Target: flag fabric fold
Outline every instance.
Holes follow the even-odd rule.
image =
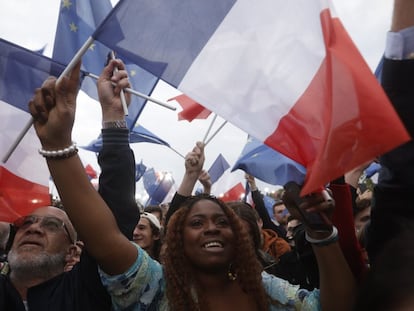
[[[168,101],[176,100],[181,106],[182,107],[182,111],[178,113],[178,120],[186,120],[190,122],[194,120],[195,119],[206,119],[211,113],[211,111],[207,109],[186,95],[182,94],[175,97],[168,99]]]
[[[56,32],[53,54],[53,59],[60,61],[61,63],[68,64],[79,49],[91,35],[112,9],[112,5],[110,0],[73,0],[69,1],[61,1],[59,16]],[[151,93],[157,83],[158,78],[138,66],[133,64],[121,55],[117,55],[125,62],[129,76],[129,80],[133,89],[147,95]],[[85,72],[92,73],[96,75],[100,74],[107,60],[110,49],[99,42],[94,42],[82,58],[82,68]],[[133,128],[147,100],[133,95],[128,110],[129,113],[126,119],[129,129]],[[92,98],[98,100],[96,81],[87,77],[82,84],[82,90]]]
[[[130,143],[139,143],[144,142],[157,144],[164,145],[170,147],[169,143],[163,140],[142,126],[138,124],[130,131]],[[83,149],[97,153],[102,149],[102,138],[100,137],[91,142],[86,146],[81,146]]]
[[[135,181],[138,182],[144,174],[146,171],[147,167],[144,165],[142,159],[141,162],[136,164],[135,169]]]
[[[134,127],[130,133],[130,143],[146,142],[151,143],[163,145],[170,147],[170,144],[164,140],[160,138],[139,124]]]
[[[229,164],[222,154],[220,153],[209,169],[208,172],[210,176],[211,183],[214,184],[224,173],[230,166]]]
[[[305,179],[306,171],[305,167],[287,157],[250,136],[238,159],[233,166],[231,170],[232,172],[239,169],[267,183],[274,185],[283,185],[290,181],[294,181],[299,184],[303,184]]]
[[[0,155],[2,159],[20,134],[24,127],[31,119],[28,109],[28,102],[32,97],[36,88],[40,87],[46,78],[51,75],[58,76],[63,71],[64,66],[48,58],[4,40],[0,38],[0,117],[2,121],[0,125]],[[36,208],[51,204],[51,199],[49,193],[49,171],[45,161],[39,154],[40,143],[32,126],[28,131],[9,158],[6,163],[0,163],[0,221],[12,222],[21,216],[26,215]]]
[[[302,194],[306,194],[317,189],[361,164],[409,140],[409,136],[381,87],[335,14],[331,1],[323,0],[299,0],[295,1],[265,0],[258,3],[247,0],[216,0],[195,2],[179,0],[161,1],[121,0],[107,18],[96,30],[93,37],[113,49],[125,55],[137,64],[161,78],[207,108],[267,145],[306,167],[307,173]]]

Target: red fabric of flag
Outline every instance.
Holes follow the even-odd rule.
[[[169,101],[175,100],[176,101],[180,104],[183,110],[179,113],[178,114],[178,120],[186,120],[190,122],[194,120],[195,119],[206,119],[211,113],[211,111],[207,109],[189,97],[184,94],[179,95],[168,100]]]
[[[240,201],[245,193],[245,191],[244,186],[240,183],[238,183],[226,192],[221,196],[220,197],[221,200],[225,202],[232,201]]]
[[[19,217],[27,215],[35,209],[44,206],[52,205],[48,187],[44,186],[16,176],[4,167],[0,166],[0,221],[11,222],[15,221]]]
[[[94,179],[97,178],[97,173],[93,167],[89,164],[88,163],[85,167],[85,171],[88,176],[90,179]]]

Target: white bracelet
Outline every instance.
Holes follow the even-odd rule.
[[[308,242],[317,246],[325,246],[333,243],[337,241],[338,241],[339,236],[338,235],[338,229],[334,226],[332,226],[332,230],[331,234],[327,237],[323,239],[315,239],[309,236],[307,232],[305,232],[305,237]]]
[[[49,150],[39,149],[38,152],[44,157],[48,159],[63,159],[71,157],[78,153],[78,149],[76,143],[73,142],[71,145],[63,149],[57,150]]]

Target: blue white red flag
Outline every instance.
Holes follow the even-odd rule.
[[[330,0],[265,0],[258,2],[247,0],[215,0],[205,1],[173,0],[166,1],[120,0],[108,17],[92,36],[132,60],[137,64],[158,76],[204,106],[266,144],[306,167],[307,174],[302,194],[306,194],[317,189],[361,164],[409,140],[409,136],[384,92],[337,17]]]
[[[208,172],[210,176],[211,183],[214,184],[224,173],[230,166],[229,164],[222,154],[220,153],[209,169]]]
[[[181,94],[168,100],[169,101],[175,100],[176,101],[181,105],[182,109],[182,111],[178,113],[178,120],[186,120],[190,122],[194,120],[195,119],[206,119],[211,113],[211,111],[207,109],[186,95],[185,94]]]
[[[0,117],[2,121],[0,125],[0,155],[2,159],[21,133],[24,127],[31,119],[28,109],[28,102],[32,97],[36,88],[40,87],[46,78],[51,75],[59,76],[64,67],[48,58],[4,40],[0,38]],[[0,164],[0,221],[12,222],[19,217],[27,214],[38,207],[52,204],[49,193],[49,171],[45,161],[39,154],[40,143],[32,126],[6,162]]]
[[[152,205],[157,205],[163,202],[170,190],[174,184],[174,180],[171,175],[157,172],[155,172],[153,168],[146,170],[143,176],[143,181],[144,187],[149,197],[145,205],[145,206]]]
[[[224,193],[219,196],[220,199],[225,202],[234,201],[242,201],[245,195],[245,189],[242,184],[242,183],[239,182],[231,188]]]
[[[61,63],[68,64],[79,49],[113,8],[110,0],[72,0],[70,1],[61,1],[61,4],[54,45],[53,58]],[[122,55],[118,55],[124,62],[127,66],[130,82],[133,89],[145,94],[150,94],[158,81],[158,78],[134,64],[130,63]],[[82,56],[82,69],[87,72],[99,75],[105,65],[110,49],[98,42],[94,42],[87,52]],[[128,108],[129,114],[126,118],[129,129],[133,128],[145,104],[146,100],[136,96],[132,96],[130,104]],[[98,100],[96,84],[94,80],[87,78],[82,82],[82,89],[91,97]]]
[[[239,169],[267,183],[274,185],[283,185],[290,181],[294,181],[302,185],[305,179],[306,170],[302,165],[294,161],[250,136],[238,159],[231,169],[232,172]]]

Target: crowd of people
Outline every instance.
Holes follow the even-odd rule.
[[[51,76],[36,90],[29,107],[42,148],[39,152],[45,157],[63,206],[44,206],[10,224],[0,222],[0,310],[20,311],[55,310],[337,310],[409,310],[413,309],[411,268],[414,211],[410,206],[413,200],[410,191],[414,185],[414,145],[411,141],[379,157],[381,169],[376,187],[371,190],[357,182],[368,163],[330,182],[324,190],[299,198],[287,189],[275,202],[273,208],[274,216],[269,215],[253,175],[245,176],[251,190],[251,203],[244,201],[224,202],[210,194],[211,184],[208,173],[203,168],[205,159],[204,144],[198,141],[184,159],[185,172],[177,191],[171,201],[161,206],[148,206],[140,211],[135,200],[135,157],[129,145],[129,131],[126,126],[121,100],[121,90],[130,86],[123,62],[114,58],[108,62],[96,83],[102,110],[102,134],[103,146],[98,158],[101,169],[98,191],[91,185],[71,138],[80,78],[80,62],[67,77],[59,80]],[[409,0],[394,0],[392,25],[388,37],[381,80],[383,87],[410,134],[414,133],[414,112],[411,108],[414,91],[414,3]],[[203,192],[193,195],[197,180],[203,184]],[[323,226],[315,226],[312,216],[323,222]],[[128,103],[131,95],[125,94]]]

